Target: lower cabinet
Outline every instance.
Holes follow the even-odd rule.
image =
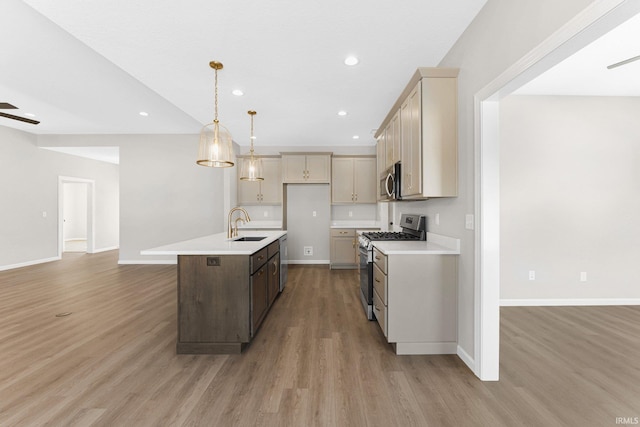
[[[457,255],[396,254],[386,255],[374,248],[374,314],[388,342],[394,346],[396,354],[455,354],[457,350]]]
[[[360,228],[356,229],[336,228],[332,228],[330,234],[330,269],[354,269],[359,267],[359,254],[357,230],[368,231],[379,230],[379,228]]]
[[[357,246],[356,233],[355,229],[331,229],[330,244],[330,268],[356,268],[358,261],[356,256],[357,252]]]
[[[279,240],[251,255],[182,255],[178,256],[178,336],[176,348],[178,354],[219,353],[240,353],[255,335],[277,295],[279,288]]]
[[[268,296],[268,267],[264,265],[251,276],[251,316],[252,320],[251,337],[253,337],[265,316],[269,305]]]

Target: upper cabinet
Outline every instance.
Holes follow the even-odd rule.
[[[376,186],[377,182],[376,165],[376,158],[372,157],[333,157],[332,162],[332,204],[349,204],[353,203],[366,204],[372,204],[376,203]]]
[[[386,142],[388,146],[389,131],[394,135],[396,127],[399,145],[399,158],[401,162],[401,199],[424,199],[432,197],[457,197],[458,180],[457,137],[457,69],[441,68],[419,68],[383,123],[376,135],[378,139],[386,131]],[[386,147],[387,166],[389,166],[389,148]]]
[[[330,183],[330,176],[331,158],[330,153],[310,154],[282,154],[282,183]]]
[[[238,205],[256,205],[260,204],[271,205],[278,205],[282,203],[281,159],[278,157],[261,157],[263,169],[264,180],[260,181],[246,181],[238,179],[238,187],[237,191]],[[242,168],[243,158],[238,157],[237,171],[239,172]]]
[[[401,161],[401,145],[400,134],[401,128],[399,111],[397,111],[392,117],[385,129],[386,139],[385,137],[386,145],[385,170],[393,166],[396,162]]]

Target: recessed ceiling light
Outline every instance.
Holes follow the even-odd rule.
[[[359,139],[359,135],[354,135],[352,138],[355,140]]]
[[[357,57],[353,56],[348,56],[344,61],[345,64],[349,66],[352,66],[358,64],[359,61]]]
[[[243,91],[239,89],[236,89],[232,91],[232,94],[236,96],[243,96],[244,94],[244,92]]]
[[[140,111],[139,114],[140,116],[147,117],[149,114],[148,113],[144,111]]]
[[[35,117],[36,115],[32,113],[25,113],[25,116],[30,117]]]
[[[343,110],[339,111],[337,114],[340,116],[346,116],[347,114],[347,112]]]

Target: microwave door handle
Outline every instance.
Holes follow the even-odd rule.
[[[392,174],[388,174],[386,180],[386,189],[387,195],[392,198],[395,191],[395,189],[393,183],[394,178]],[[389,183],[390,179],[392,181],[391,190],[390,192],[389,188],[390,189]]]

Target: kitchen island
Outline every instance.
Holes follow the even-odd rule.
[[[240,353],[253,338],[280,290],[280,263],[279,240],[287,231],[261,230],[244,233],[233,239],[227,238],[226,232],[166,245],[141,251],[141,255],[177,255],[178,268],[177,289],[178,333],[176,349],[178,353]]]

